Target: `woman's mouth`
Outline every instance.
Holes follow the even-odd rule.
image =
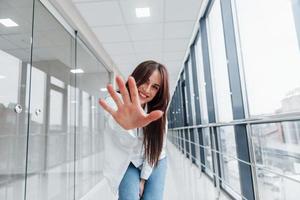
[[[139,96],[143,98],[143,99],[147,99],[145,98],[149,97],[141,92],[139,92]]]

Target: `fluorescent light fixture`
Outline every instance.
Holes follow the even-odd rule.
[[[81,69],[74,69],[70,70],[71,72],[76,74],[77,73],[83,73],[85,72]]]
[[[0,75],[0,79],[5,79],[6,77],[2,75]]]
[[[100,90],[103,92],[107,92],[107,88],[101,88]]]
[[[136,16],[139,18],[145,17],[149,17],[150,15],[150,9],[147,7],[143,8],[136,8]]]
[[[13,27],[20,26],[12,20],[8,18],[4,19],[0,19],[0,23],[7,27]]]

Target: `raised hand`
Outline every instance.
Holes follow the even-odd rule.
[[[130,93],[127,89],[124,82],[121,77],[117,76],[116,79],[123,101],[122,101],[114,90],[110,83],[107,87],[109,93],[113,99],[117,106],[117,110],[113,110],[103,99],[99,99],[99,103],[106,111],[110,113],[117,123],[122,127],[127,130],[143,127],[156,120],[163,116],[163,112],[159,110],[155,110],[148,114],[144,111],[140,104],[140,102],[137,88],[136,83],[133,77],[129,77],[128,82]]]

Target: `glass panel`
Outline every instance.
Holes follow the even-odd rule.
[[[43,131],[43,124],[45,117],[44,118],[45,108],[45,102],[46,78],[46,73],[32,66],[31,85],[39,85],[39,87],[36,87],[36,90],[31,91],[31,95],[35,96],[33,97],[35,98],[31,98],[31,105],[36,105],[30,109],[32,114],[33,114],[31,120],[35,122],[31,124],[31,129],[36,131],[37,132]]]
[[[36,159],[29,159],[29,165],[32,167],[28,169],[28,173],[33,173],[40,170],[44,167],[42,162],[39,162],[39,160],[43,160],[45,155],[44,154],[43,147],[46,141],[44,134],[46,126],[45,125],[45,120],[46,108],[45,103],[46,97],[45,92],[46,94],[46,73],[32,66],[31,85],[31,93],[30,108],[31,118],[29,126],[31,134],[35,134],[35,137],[29,137],[29,143],[29,147],[38,150],[36,151],[32,151],[29,157],[33,157]]]
[[[90,121],[91,119],[91,131],[95,132],[96,131],[96,127],[97,119],[96,112],[97,106],[96,108],[97,103],[94,96],[92,96],[90,100],[91,100],[91,116]]]
[[[30,76],[29,70],[31,53],[30,52],[31,45],[30,40],[32,34],[31,30],[32,16],[32,0],[23,0],[22,2],[9,0],[0,0],[0,19],[6,19],[8,18],[18,25],[10,28],[0,23],[0,161],[0,200],[19,200],[24,198],[25,175],[26,157],[26,150],[28,122],[28,104]],[[15,109],[18,103],[22,108],[19,113]]]
[[[172,133],[175,133],[176,141],[177,146],[180,150],[180,135],[179,131],[175,131]]]
[[[300,168],[299,170],[300,162],[300,142],[299,138],[300,134],[300,121],[293,122],[271,123],[270,124],[252,125],[252,137],[254,148],[255,155],[256,159],[256,163],[264,166],[278,173],[283,174],[299,181],[300,181]]]
[[[211,59],[212,73],[212,79],[214,88],[216,111],[217,120],[222,122],[231,121],[233,118],[231,100],[231,95],[229,85],[229,81],[227,65],[227,61],[225,49],[224,36],[221,11],[220,4],[220,0],[216,0],[213,5],[208,18],[208,29],[209,33],[208,34],[209,38]]]
[[[62,125],[63,111],[63,94],[60,92],[59,92],[52,89],[50,91],[50,116],[49,127],[50,131],[62,131],[63,129]],[[56,112],[51,112],[52,110]]]
[[[73,96],[68,100],[68,90],[62,87],[58,87],[54,83],[58,82],[75,87],[74,75],[70,71],[74,66],[75,49],[74,46],[75,42],[71,35],[63,28],[39,1],[35,1],[35,14],[32,65],[31,103],[30,101],[31,113],[31,118],[29,126],[28,171],[29,174],[27,182],[27,199],[34,200],[46,199],[51,200],[69,200],[74,199],[74,128],[67,129],[72,126],[70,121],[67,117],[75,114],[74,107],[68,106],[72,101]],[[58,80],[53,82],[54,79]]]
[[[105,97],[107,93],[101,91],[101,88],[105,88],[107,83],[109,82],[109,75],[104,67],[96,58],[80,39],[78,37],[77,44],[77,69],[82,69],[81,73],[76,73],[77,79],[77,88],[80,90],[79,95],[76,100],[79,107],[75,110],[78,114],[79,120],[77,124],[76,147],[76,158],[78,162],[76,165],[76,199],[80,199],[84,195],[100,181],[102,180],[103,176],[102,172],[103,158],[103,125],[104,127],[103,111],[98,104],[98,101],[92,100]]]
[[[203,137],[203,145],[205,148],[204,147],[205,164],[206,168],[205,169],[209,176],[210,175],[212,178],[213,174],[213,169],[212,158],[211,145],[210,132],[209,128],[204,128],[202,129]]]
[[[300,93],[300,81],[299,77],[300,71],[300,37],[299,26],[300,4],[299,0],[293,0],[289,1],[285,0],[248,0],[246,1],[235,1],[237,14],[243,64],[244,66],[250,113],[251,116],[298,112],[300,111],[299,97]]]
[[[293,122],[288,122],[264,124],[252,126],[252,138],[255,155],[256,163],[262,166],[264,168],[257,168],[256,171],[258,182],[259,194],[262,199],[268,198],[277,199],[289,199],[296,200],[300,194],[298,189],[300,186],[300,143],[299,139],[300,133],[300,121],[295,121]],[[283,176],[290,177],[291,179],[284,178]]]
[[[233,193],[231,192],[231,194],[235,196],[235,198],[239,199],[240,197],[235,195],[237,194],[235,193],[241,194],[240,184],[240,180],[238,162],[239,161],[234,158],[237,158],[236,148],[235,135],[234,127],[230,126],[226,127],[219,127],[218,129],[219,141],[220,151],[222,154],[220,155],[221,167],[222,173],[221,171],[221,176],[223,180],[227,184],[222,184],[222,185],[227,191],[232,191],[233,189]],[[231,157],[226,157],[226,156],[230,156]]]
[[[0,79],[1,83],[0,87],[1,91],[0,101],[2,105],[2,106],[8,108],[9,104],[14,103],[14,104],[18,103],[18,95],[19,97],[18,91],[20,74],[22,61],[15,57],[1,50],[0,52],[1,71]],[[15,90],[8,90],[7,87],[15,88]]]
[[[192,120],[193,121],[189,122],[189,125],[195,125],[196,121],[195,106],[195,102],[196,98],[195,100],[194,84],[195,83],[193,79],[193,77],[191,57],[190,58],[188,62],[189,81],[190,89],[189,87],[191,98],[190,96],[191,101],[189,106],[191,106],[191,110]]]
[[[256,169],[258,184],[259,192],[260,199],[270,199],[295,200],[299,199],[300,193],[299,186],[300,188],[300,183],[286,178],[277,174],[272,173],[268,171],[261,169],[257,168],[259,169]]]
[[[82,114],[82,127],[84,132],[89,132],[90,124],[91,107],[90,104],[91,104],[89,95],[87,95],[89,94],[83,91],[82,94],[82,112],[81,110]]]
[[[181,149],[183,153],[185,152],[185,148],[184,135],[184,130],[180,130],[179,133],[180,141],[181,145]]]
[[[195,44],[195,50],[197,69],[198,73],[197,74],[199,85],[200,104],[201,116],[201,120],[203,124],[207,124],[209,122],[208,117],[207,103],[206,94],[206,84],[204,76],[203,61],[202,48],[201,43],[201,39],[199,38]]]
[[[74,111],[79,109],[79,105],[80,104],[76,103],[76,99],[79,99],[79,94],[78,89],[76,89],[73,87],[69,85],[68,86],[68,131],[72,131],[70,130],[75,127],[75,124],[78,124],[78,118],[79,120],[78,113],[79,112],[74,113],[76,112]],[[74,112],[69,112],[72,111]]]

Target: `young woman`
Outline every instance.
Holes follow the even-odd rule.
[[[107,88],[110,95],[106,100],[100,99],[98,103],[107,111],[104,134],[104,154],[105,158],[104,169],[104,174],[112,188],[119,196],[119,200],[136,200],[140,199],[149,200],[162,200],[167,165],[166,160],[166,150],[165,152],[167,127],[166,111],[169,101],[169,89],[167,68],[161,64],[154,61],[145,61],[137,66],[125,84],[121,78],[117,76],[116,81],[119,88],[119,92],[114,91],[112,85],[108,85]]]

